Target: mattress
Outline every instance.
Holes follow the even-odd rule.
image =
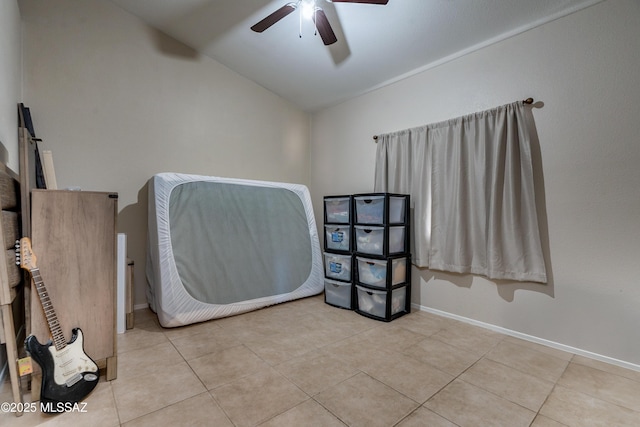
[[[148,234],[146,273],[148,283],[147,296],[150,307],[156,313],[162,327],[175,327],[233,315],[288,301],[321,293],[324,287],[322,258],[313,211],[308,189],[304,185],[171,173],[159,173],[149,181]]]

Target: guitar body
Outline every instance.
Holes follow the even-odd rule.
[[[93,360],[84,352],[82,331],[78,328],[74,328],[71,339],[63,349],[57,350],[51,340],[44,344],[40,344],[35,336],[31,335],[25,341],[25,348],[42,369],[41,402],[45,403],[50,402],[54,404],[48,406],[55,409],[57,402],[68,403],[75,403],[80,401],[95,388],[99,380],[99,369]]]

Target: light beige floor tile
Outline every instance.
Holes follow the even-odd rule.
[[[221,328],[210,328],[207,330],[191,335],[176,337],[171,340],[173,344],[185,360],[190,360],[207,354],[212,353],[236,346],[241,345],[241,342],[232,335]]]
[[[431,336],[446,328],[448,324],[451,320],[446,318],[422,311],[416,311],[403,316],[393,321],[394,325],[420,334],[426,336]]]
[[[161,372],[131,377],[121,377],[111,382],[121,422],[126,422],[201,393],[206,389],[185,361]]]
[[[531,425],[531,427],[567,427],[566,425],[539,414],[536,417]]]
[[[332,354],[324,352],[320,350],[316,350],[299,357],[275,366],[274,368],[287,377],[308,395],[312,396],[353,376],[359,372],[357,368],[352,364]]]
[[[37,413],[16,417],[11,414],[0,414],[0,425],[10,427],[76,425],[115,427],[121,422],[127,425],[233,425],[228,415],[234,414],[237,425],[287,426],[294,425],[342,426],[347,425],[415,426],[528,425],[551,383],[558,382],[533,421],[531,427],[592,426],[640,426],[640,373],[494,332],[430,313],[414,312],[387,323],[369,319],[354,312],[326,305],[322,294],[232,317],[179,328],[163,329],[150,309],[135,311],[135,328],[118,335],[118,380],[101,383],[85,400],[87,412],[50,416]],[[11,401],[11,391],[6,380],[0,390],[0,402]],[[260,356],[243,344],[253,346]]]
[[[377,347],[399,351],[401,351],[425,339],[425,335],[403,328],[396,326],[391,323],[387,324],[386,323],[363,332],[359,335],[363,340],[369,342]]]
[[[255,311],[243,314],[216,320],[217,325],[243,343],[248,340],[257,339],[280,332],[281,328],[281,321],[275,321],[267,319],[266,323],[256,319]]]
[[[459,380],[454,381],[425,403],[424,406],[456,424],[462,427],[488,426],[497,427],[501,426],[510,427],[529,426],[535,417],[536,413],[475,386]]]
[[[552,382],[541,379],[488,359],[481,359],[461,375],[460,379],[534,411],[538,411],[553,388],[554,384]]]
[[[390,387],[372,378],[366,374],[361,373],[316,395],[315,399],[349,426],[358,427],[374,427],[378,426],[385,427],[394,425],[415,409],[417,408],[418,404]]]
[[[314,400],[310,399],[260,425],[260,427],[276,427],[293,426],[316,427],[343,427],[346,425],[342,422]]]
[[[287,379],[272,368],[267,368],[263,370],[212,390],[211,394],[236,426],[240,427],[257,425],[296,406],[309,398],[308,396]]]
[[[308,319],[304,322],[305,326],[306,332],[302,333],[303,341],[312,343],[313,347],[318,348],[325,346],[350,337],[357,334],[349,326],[332,319]]]
[[[439,370],[428,364],[407,356],[398,353],[386,359],[378,359],[364,370],[372,377],[393,388],[408,397],[421,404],[453,380],[454,376]]]
[[[33,412],[23,413],[23,415],[17,418],[14,413],[10,412],[0,412],[0,425],[4,426],[13,427],[30,427],[37,426],[47,419],[42,420],[47,415],[43,415],[39,412]],[[11,402],[3,399],[0,403],[5,402]]]
[[[495,347],[498,343],[504,339],[504,335],[490,331],[486,329],[460,322],[454,324],[450,324],[444,329],[432,335],[431,338],[436,339],[463,350],[472,353],[479,355],[483,355]]]
[[[583,356],[575,355],[571,360],[572,363],[576,363],[582,365],[587,366],[624,377],[635,381],[640,382],[640,371],[636,371],[600,361],[589,358]]]
[[[44,414],[37,410],[39,412],[25,414],[21,417],[11,421],[8,425],[12,426],[38,426],[55,427],[80,426],[82,425],[100,427],[116,427],[120,425],[110,382],[101,381],[92,392],[81,402],[70,407],[70,410],[56,415]],[[1,423],[4,426],[8,424]]]
[[[636,411],[640,413],[640,383],[621,376],[579,364],[570,363],[566,370],[558,381],[559,385],[584,393],[602,400]]]
[[[428,338],[408,348],[403,353],[425,363],[427,363],[442,371],[452,375],[457,376],[478,360],[481,356],[475,353],[465,351],[436,339]]]
[[[262,370],[268,367],[268,364],[245,346],[241,345],[205,355],[191,360],[188,362],[198,377],[205,385],[209,390]]]
[[[232,427],[234,426],[208,392],[205,392],[198,395],[166,407],[123,424],[123,427],[142,427],[175,426],[188,425],[192,427],[202,426],[203,427],[213,426],[218,427]]]
[[[135,328],[127,331],[123,334],[117,334],[117,351],[119,355],[133,350],[144,349],[169,341],[159,326],[151,326],[145,329],[141,328]]]
[[[331,311],[325,314],[321,320],[325,320],[331,322],[332,325],[340,331],[347,337],[354,336],[360,333],[380,326],[380,322],[370,319],[358,314],[353,311],[329,306]],[[317,322],[312,324],[315,326]]]
[[[284,332],[244,341],[244,344],[266,362],[272,366],[302,355],[316,348],[315,343],[311,337],[304,333],[293,334]]]
[[[560,386],[556,386],[547,400],[540,410],[540,414],[551,419],[559,422],[568,426],[611,427],[609,426],[624,427],[637,427],[640,423],[640,413],[604,401],[580,392],[576,391]]]
[[[514,337],[508,336],[503,340],[506,342],[523,346],[536,351],[541,352],[562,360],[569,361],[574,357],[573,353],[557,349],[533,342],[521,339]]]
[[[457,427],[456,425],[437,414],[424,407],[420,407],[399,423],[396,427]]]
[[[361,333],[333,344],[322,347],[321,350],[327,353],[332,354],[361,370],[362,370],[379,360],[384,360],[394,356],[397,352],[383,348],[363,339]]]
[[[164,328],[163,331],[169,340],[173,341],[182,338],[188,337],[194,335],[222,329],[221,326],[217,325],[216,320],[208,320],[210,321],[201,322],[184,326],[172,328]]]
[[[168,367],[184,361],[182,357],[169,341],[146,348],[132,350],[118,357],[118,362],[117,373],[120,378],[136,376],[156,371],[163,371]]]
[[[148,308],[142,309],[134,310],[134,329],[139,328],[143,326],[147,323],[154,323],[159,326],[159,321],[157,315],[153,311]]]
[[[565,360],[554,357],[548,354],[531,348],[516,344],[507,341],[503,341],[487,354],[486,358],[503,364],[526,373],[555,383],[565,370],[569,362]]]

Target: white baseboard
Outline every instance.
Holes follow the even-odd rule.
[[[596,360],[624,368],[640,372],[640,365],[620,360],[552,341],[515,331],[491,324],[486,323],[454,314],[412,303],[411,308],[460,321],[490,330],[539,344]]]
[[[148,303],[144,303],[142,304],[138,304],[134,305],[134,310],[138,310],[147,309],[149,307]]]

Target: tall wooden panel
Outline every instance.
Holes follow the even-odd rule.
[[[70,339],[72,328],[79,327],[83,330],[85,351],[101,368],[106,368],[106,379],[111,380],[116,378],[116,233],[117,193],[55,190],[33,190],[31,199],[32,217],[32,246],[41,273],[66,339]],[[31,302],[31,331],[41,343],[49,340],[49,331],[37,293],[33,292]]]

